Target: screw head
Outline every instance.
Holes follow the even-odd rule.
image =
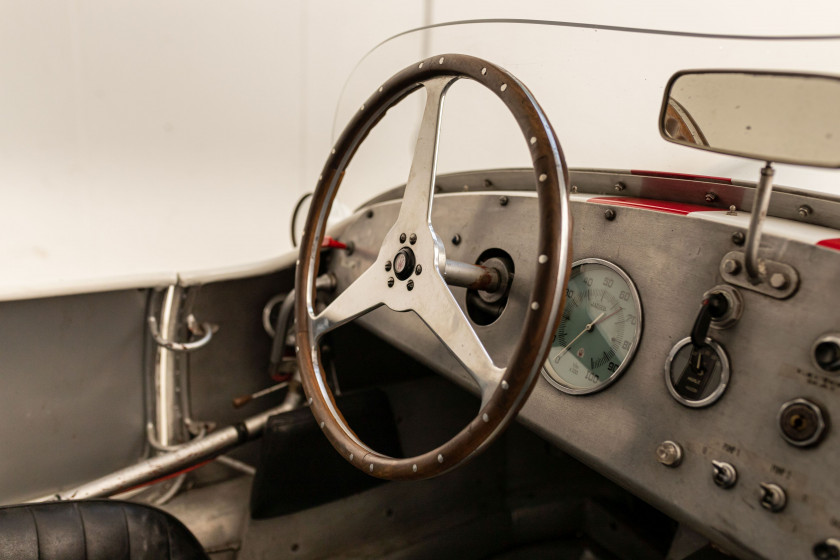
[[[618,192],[624,191],[626,188],[625,184],[622,182],[618,182],[614,185],[614,189],[617,193]]]
[[[385,270],[386,272],[391,270],[392,269],[392,265],[391,261],[386,261],[385,266]]]
[[[409,291],[413,290],[414,286],[414,282],[413,280],[409,280],[407,283],[407,288]]]
[[[422,267],[419,263],[415,268],[415,273],[416,275],[420,275],[422,271]]]
[[[726,274],[732,275],[736,275],[740,272],[741,266],[739,262],[733,259],[727,259],[724,263],[724,270]]]
[[[393,287],[395,281],[393,277],[389,277],[387,280],[387,284],[389,288],[392,287]]]
[[[786,275],[782,273],[778,272],[774,273],[770,276],[769,283],[773,288],[781,290],[787,287],[788,283],[788,279]]]
[[[803,205],[798,208],[798,213],[800,217],[805,218],[809,216],[813,211],[811,207],[807,205]]]
[[[501,206],[505,206],[507,205],[509,201],[508,197],[503,195],[504,196],[500,196],[498,201]]]
[[[372,218],[374,214],[374,211],[370,209],[368,211],[367,209],[366,216],[368,218]]]
[[[456,246],[460,244],[462,239],[460,235],[461,234],[455,234],[452,239],[452,241],[453,245],[457,245]]]
[[[401,233],[399,238],[400,242],[400,243],[404,243],[406,240],[406,235],[405,233]]]
[[[705,194],[704,198],[707,203],[711,203],[716,201],[718,199],[718,195],[717,194],[712,192],[709,192]]]
[[[745,242],[745,234],[742,232],[734,232],[732,235],[732,242],[737,245],[743,245]]]
[[[409,236],[409,241],[412,245],[416,243],[417,239],[417,235],[413,233]]]
[[[605,219],[609,221],[613,221],[616,217],[616,213],[615,210],[611,209],[607,209],[604,214]]]

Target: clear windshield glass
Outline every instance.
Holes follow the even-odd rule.
[[[763,164],[752,160],[703,152],[668,143],[659,136],[658,117],[667,80],[678,70],[697,68],[763,69],[836,73],[840,56],[840,37],[745,37],[702,35],[584,26],[554,22],[485,21],[456,23],[410,31],[383,42],[362,59],[347,81],[337,109],[333,134],[336,138],[353,113],[387,78],[413,62],[440,53],[461,53],[481,57],[508,70],[525,83],[545,110],[559,138],[570,168],[585,168],[668,171],[755,181]],[[447,97],[442,127],[438,173],[529,165],[528,151],[515,123],[496,97],[470,81],[465,80],[455,84]],[[405,182],[423,105],[422,93],[412,95],[386,117],[363,146],[345,180],[344,202],[353,207],[385,189]],[[837,171],[777,164],[776,183],[805,190],[836,192],[840,177]]]

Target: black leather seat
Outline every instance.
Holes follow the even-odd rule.
[[[179,520],[167,513],[152,507],[135,503],[107,500],[88,500],[19,505],[0,508],[0,558],[11,560],[166,560],[209,559],[195,537]]]

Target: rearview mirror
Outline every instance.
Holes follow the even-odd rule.
[[[668,141],[709,151],[775,162],[834,168],[840,168],[840,77],[777,72],[751,71],[720,71],[693,70],[679,72],[670,79],[666,88],[659,121],[660,134]]]

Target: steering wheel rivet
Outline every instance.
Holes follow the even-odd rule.
[[[313,399],[311,396],[308,400],[308,404],[311,406],[313,403]]]
[[[503,93],[507,88],[507,84],[502,84],[500,89]]]
[[[331,150],[331,154],[334,155],[335,155],[336,151],[334,148]]]
[[[537,141],[537,138],[534,136],[533,135],[530,139],[530,144],[534,145]]]
[[[369,472],[373,472],[374,468],[374,465],[371,463],[369,466]]]
[[[547,178],[547,175],[543,173],[539,175],[539,181],[541,182],[545,182]]]
[[[489,417],[487,413],[484,413],[482,416],[482,420],[486,423],[490,422],[489,421]]]
[[[413,464],[412,466],[412,470],[413,472],[417,472],[418,470],[418,468],[416,464]]]
[[[325,422],[323,421],[321,422],[320,423],[320,428],[323,429],[325,428]]]
[[[423,67],[423,63],[421,63],[423,62],[419,63],[418,68],[419,69]]]
[[[507,381],[503,380],[501,383],[501,387],[503,390],[507,390],[509,389],[509,385]]]
[[[538,258],[538,262],[541,264],[545,264],[548,260],[548,259],[547,255],[543,254],[540,254]]]
[[[437,459],[439,463],[443,463],[444,462],[444,458],[442,454],[438,454]]]
[[[443,64],[444,62],[444,57],[441,57],[439,60],[439,64]]]
[[[531,303],[531,309],[535,311],[539,309],[539,303],[535,301]]]
[[[349,458],[350,461],[353,461],[354,459],[354,454],[352,453],[350,453]]]

